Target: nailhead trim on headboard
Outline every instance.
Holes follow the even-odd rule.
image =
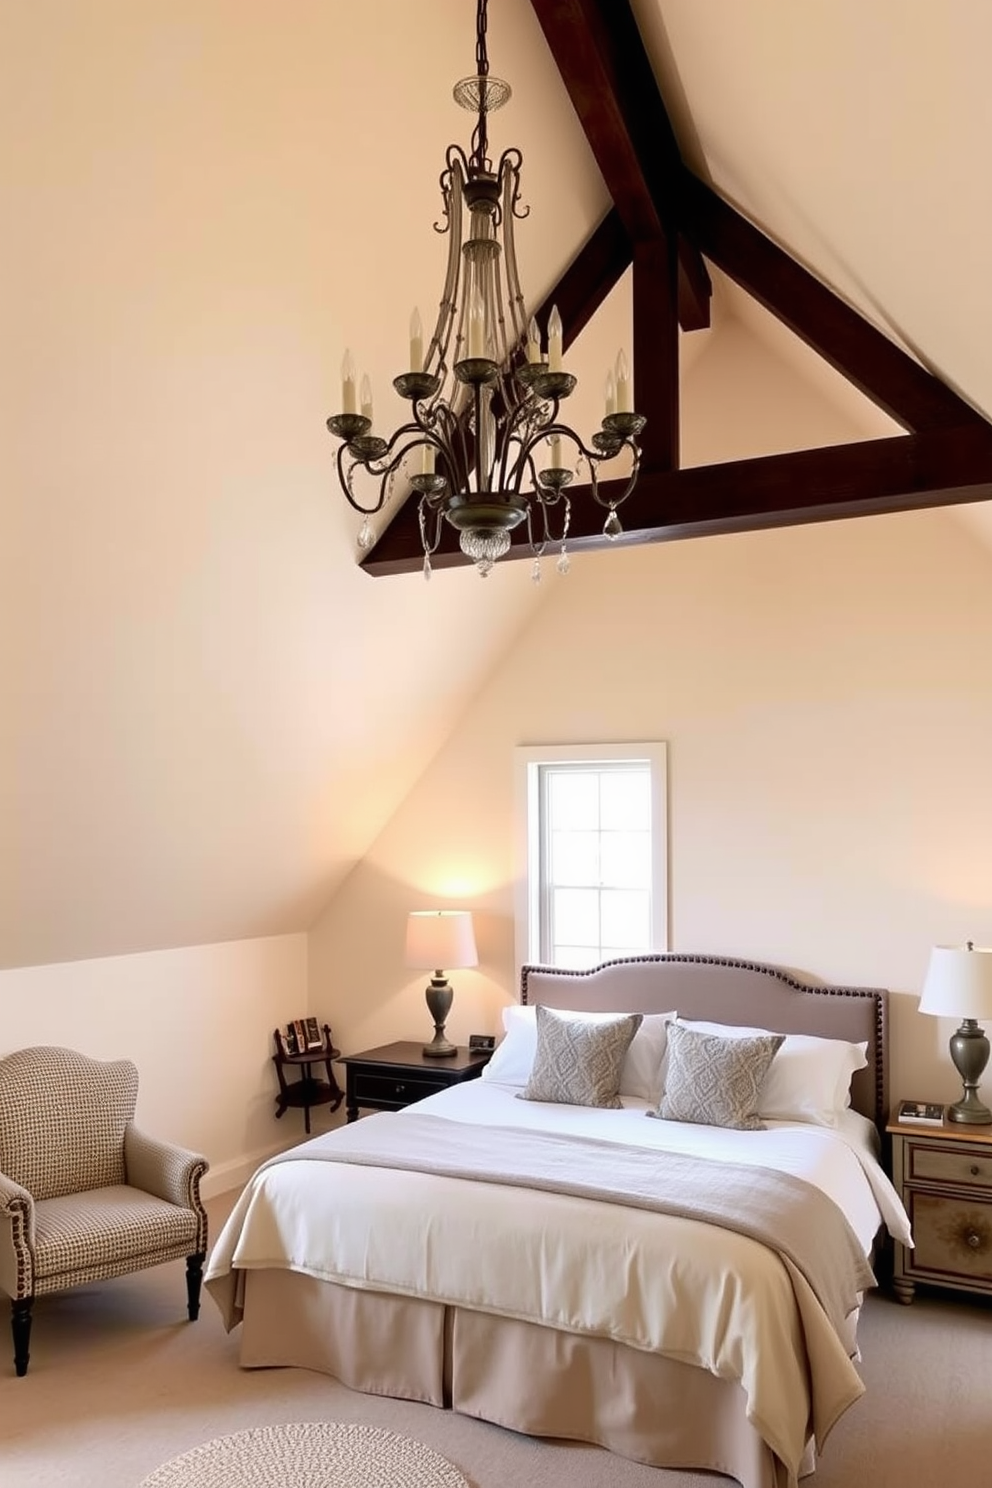
[[[881,1132],[887,1120],[887,993],[879,988],[818,985],[801,982],[778,967],[741,959],[699,954],[665,953],[660,952],[608,960],[586,969],[563,969],[545,966],[524,965],[521,970],[521,1002],[527,1005],[529,976],[531,972],[553,973],[556,978],[587,978],[612,966],[667,963],[693,963],[745,970],[778,980],[791,989],[806,995],[836,997],[871,998],[874,1003],[875,1040],[874,1047],[874,1119]]]

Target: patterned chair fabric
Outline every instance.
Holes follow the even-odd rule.
[[[60,1047],[22,1049],[0,1060],[0,1289],[12,1299],[16,1372],[25,1374],[33,1297],[186,1257],[189,1317],[198,1315],[201,1268],[207,1247],[207,1218],[198,1189],[208,1165],[202,1156],[138,1132],[133,1123],[138,1087],[137,1069],[128,1059],[105,1063]]]

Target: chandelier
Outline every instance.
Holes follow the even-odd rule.
[[[419,495],[419,522],[426,578],[446,521],[458,531],[460,548],[484,577],[510,548],[514,532],[526,532],[535,580],[540,580],[540,559],[549,548],[558,550],[557,570],[568,572],[569,486],[577,472],[588,470],[590,496],[606,510],[603,534],[614,541],[623,533],[617,509],[635,486],[641,454],[636,439],[646,420],[633,411],[630,369],[623,351],[606,377],[605,416],[588,444],[560,417],[560,408],[578,384],[562,363],[562,323],[556,307],[549,314],[545,343],[534,317],[528,319],[518,277],[513,225],[529,213],[520,206],[521,151],[507,148],[494,168],[488,154],[488,114],[510,99],[510,86],[490,75],[486,42],[487,0],[477,0],[476,73],[454,86],[455,101],[478,115],[468,156],[459,145],[449,145],[440,179],[444,219],[435,229],[449,236],[447,270],[435,329],[426,349],[419,312],[410,317],[409,368],[393,379],[394,390],[410,404],[410,417],[386,439],[374,431],[372,390],[367,374],[358,386],[354,358],[346,351],[342,367],[342,411],[326,419],[329,431],[341,441],[337,451],[338,474],[346,499],[364,518],[357,543],[366,550],[376,541],[371,519],[381,511],[399,476]],[[628,449],[630,473],[619,493],[607,499],[598,486],[598,467]],[[367,500],[355,490],[356,476],[368,492]]]

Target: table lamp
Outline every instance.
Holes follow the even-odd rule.
[[[425,1056],[444,1057],[456,1055],[458,1049],[445,1038],[445,1024],[453,999],[453,991],[446,978],[445,969],[472,967],[478,964],[471,912],[462,910],[413,911],[408,915],[405,958],[407,966],[433,970],[433,976],[426,990],[426,1001],[435,1025],[434,1039],[422,1049]]]
[[[961,1018],[961,1025],[948,1042],[951,1058],[963,1082],[963,1095],[960,1101],[948,1107],[947,1117],[950,1121],[973,1124],[992,1123],[992,1111],[978,1099],[977,1090],[990,1055],[990,1041],[977,1022],[992,1017],[992,949],[976,949],[970,941],[964,946],[937,946],[933,948],[919,1008],[924,1014]]]

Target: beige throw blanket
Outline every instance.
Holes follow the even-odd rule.
[[[876,1284],[874,1275],[845,1216],[833,1201],[812,1184],[773,1169],[748,1167],[586,1138],[579,1144],[571,1137],[516,1129],[471,1126],[436,1117],[406,1112],[401,1116],[381,1112],[337,1131],[333,1143],[306,1149],[308,1159],[429,1173],[440,1176],[537,1189],[641,1208],[706,1222],[736,1231],[773,1249],[802,1272],[838,1335],[844,1337],[844,1321],[860,1303],[860,1293]],[[271,1159],[267,1167],[304,1154],[290,1152]]]

